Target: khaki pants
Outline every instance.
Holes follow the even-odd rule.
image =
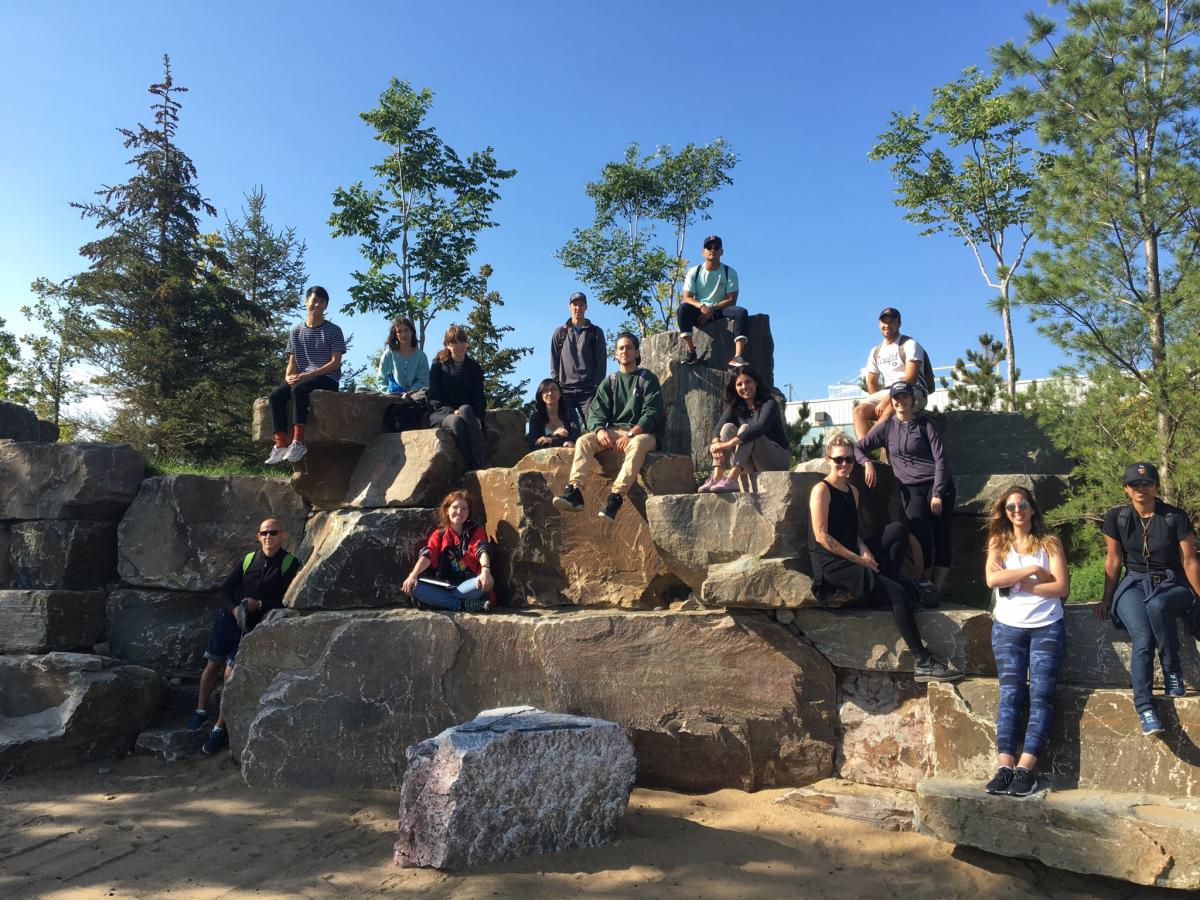
[[[645,433],[630,437],[621,467],[612,487],[612,492],[625,496],[637,477],[648,453],[652,452],[656,446],[656,440],[653,434]],[[602,450],[596,432],[587,432],[581,436],[575,444],[573,461],[569,479],[570,484],[580,486],[584,478],[592,471],[596,464],[595,455]],[[614,442],[620,437],[627,434],[627,430],[607,429]]]

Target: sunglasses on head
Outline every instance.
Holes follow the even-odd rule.
[[[835,465],[852,464],[854,461],[854,455],[840,455],[838,456],[833,456],[829,457],[830,461]]]
[[[1127,483],[1129,487],[1136,489],[1146,489],[1155,486],[1155,482],[1147,480],[1138,480]]]
[[[1007,503],[1004,508],[1011,513],[1019,511],[1026,511],[1031,508],[1031,504],[1028,502],[1023,500],[1016,503]]]
[[[281,534],[281,529],[268,529],[266,530],[261,530],[258,532],[259,536],[277,536]]]

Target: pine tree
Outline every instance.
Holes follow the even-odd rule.
[[[532,347],[503,347],[505,335],[514,331],[513,326],[496,326],[493,317],[494,308],[504,306],[499,291],[488,291],[488,280],[493,272],[491,265],[484,264],[469,284],[467,295],[472,304],[467,320],[467,328],[470,340],[470,353],[483,370],[487,404],[489,408],[522,408],[529,381],[526,379],[514,384],[509,380],[519,359],[534,352]]]
[[[33,409],[39,418],[59,426],[66,440],[74,436],[75,424],[65,413],[65,407],[88,395],[88,382],[82,379],[76,367],[83,357],[82,349],[92,324],[78,308],[67,304],[62,299],[61,286],[39,279],[31,286],[39,296],[35,305],[22,307],[22,314],[31,321],[36,320],[42,327],[43,333],[23,335],[20,339],[28,351],[13,381],[19,402]]]
[[[984,411],[996,409],[997,401],[1005,395],[1005,379],[999,367],[1007,357],[1004,345],[990,334],[985,333],[978,336],[979,349],[967,349],[965,362],[961,356],[956,360],[950,379],[941,378],[942,386],[948,389],[950,406],[954,408]],[[1019,377],[1019,370],[1013,369],[1013,375]]]

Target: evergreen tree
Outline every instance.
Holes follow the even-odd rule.
[[[491,218],[500,183],[517,173],[498,167],[491,146],[462,158],[425,121],[435,95],[427,88],[415,92],[409,83],[393,78],[376,108],[359,114],[390,151],[383,161],[371,169],[379,185],[370,189],[361,181],[333,192],[334,211],[328,220],[334,237],[362,237],[360,252],[369,265],[366,271],[352,272],[351,302],[342,308],[347,312],[377,311],[389,319],[405,315],[417,324],[419,344],[424,348],[427,327],[439,312],[457,309],[472,277],[469,264],[480,232],[497,224]]]
[[[1027,273],[1017,278],[1018,293],[1042,329],[1097,384],[1110,385],[1114,370],[1149,401],[1145,429],[1154,433],[1148,456],[1158,459],[1164,494],[1172,498],[1178,468],[1190,467],[1195,445],[1184,440],[1200,411],[1200,340],[1196,333],[1200,246],[1197,213],[1200,208],[1200,143],[1196,120],[1200,102],[1200,67],[1197,54],[1200,3],[1195,0],[1077,0],[1065,3],[1065,33],[1049,18],[1028,14],[1029,36],[1021,47],[1010,42],[994,51],[996,63],[1029,86],[1013,93],[1016,101],[1036,115],[1039,138],[1056,151],[1033,195],[1035,234],[1043,245],[1031,255]],[[1084,457],[1103,448],[1074,443],[1075,456]]]
[[[15,391],[21,403],[33,409],[40,419],[55,423],[69,440],[74,435],[75,422],[65,416],[65,407],[87,396],[88,384],[75,368],[83,360],[83,347],[92,324],[80,310],[62,302],[62,287],[39,279],[31,286],[39,296],[34,307],[22,307],[23,316],[42,325],[43,334],[27,334],[20,339],[29,351],[14,379]]]
[[[467,295],[472,304],[467,320],[467,328],[470,339],[470,354],[483,369],[485,394],[489,408],[523,408],[529,379],[513,384],[510,380],[519,359],[534,352],[532,347],[504,347],[504,336],[515,329],[511,326],[497,326],[493,318],[493,309],[504,305],[499,292],[488,290],[488,280],[493,272],[491,265],[484,264],[469,284]]]
[[[5,320],[0,317],[0,400],[11,400],[13,387],[10,383],[10,379],[17,370],[20,359],[20,352],[16,337],[11,333],[5,330]]]
[[[998,401],[1005,393],[1005,379],[999,368],[1006,358],[1005,346],[990,334],[985,333],[978,336],[979,349],[967,349],[965,362],[962,357],[956,359],[950,379],[941,379],[942,387],[948,389],[950,408],[988,411],[995,409]],[[1018,377],[1020,371],[1009,369]]]
[[[272,228],[265,216],[266,196],[262,186],[257,186],[245,195],[246,204],[239,219],[228,218],[219,236],[218,246],[229,262],[222,275],[230,286],[244,295],[254,308],[267,312],[272,318],[272,329],[284,335],[295,319],[303,318],[303,297],[307,278],[304,258],[307,248],[305,242],[297,238],[295,227]]]
[[[811,412],[807,403],[801,403],[796,421],[786,424],[786,429],[792,456],[792,466],[820,456],[823,448],[821,439],[816,437],[806,441],[812,427],[809,417]]]

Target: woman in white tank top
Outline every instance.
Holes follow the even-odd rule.
[[[989,538],[985,577],[994,594],[992,641],[1000,688],[997,716],[997,773],[985,788],[989,793],[1028,796],[1039,787],[1035,767],[1049,735],[1057,676],[1066,646],[1062,600],[1069,592],[1069,574],[1061,541],[1046,530],[1032,494],[1025,487],[1015,486],[1002,492],[994,503],[988,527]],[[1027,709],[1028,718],[1017,761],[1018,729]]]

